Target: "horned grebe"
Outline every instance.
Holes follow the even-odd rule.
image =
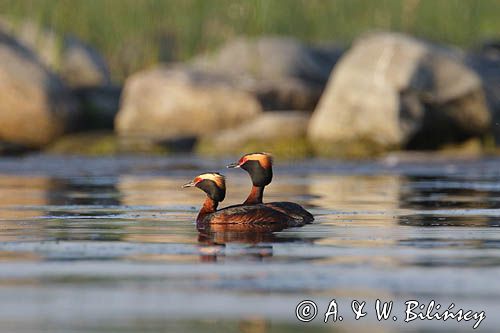
[[[271,183],[273,175],[272,167],[273,161],[271,155],[267,153],[250,153],[252,154],[247,154],[240,158],[238,162],[228,165],[227,168],[240,168],[246,171],[250,175],[253,185],[250,193],[244,203],[245,205],[254,204],[262,204],[264,188]],[[295,219],[302,221],[299,224],[311,223],[314,219],[313,215],[306,210],[301,206],[292,202],[270,202],[263,205],[277,210]]]

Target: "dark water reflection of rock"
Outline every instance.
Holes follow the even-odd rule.
[[[500,270],[500,160],[490,159],[460,161],[380,162],[349,163],[317,161],[276,166],[275,180],[265,194],[268,201],[290,200],[301,203],[316,215],[316,223],[299,228],[283,229],[279,226],[218,226],[197,230],[194,220],[204,195],[197,190],[180,190],[178,186],[200,171],[221,169],[226,161],[204,160],[188,157],[173,159],[151,158],[83,159],[63,160],[42,156],[0,160],[0,310],[0,328],[10,331],[36,332],[41,323],[49,331],[54,329],[87,331],[120,330],[139,332],[162,329],[172,332],[197,332],[201,326],[207,331],[230,327],[238,331],[301,331],[294,316],[295,305],[302,299],[311,298],[324,303],[333,297],[340,300],[384,298],[402,302],[407,298],[449,300],[469,308],[484,309],[491,314],[500,311],[500,286],[497,282]],[[228,193],[222,207],[242,202],[249,189],[249,180],[241,173],[226,170]],[[375,323],[381,332],[399,330],[467,330],[471,325],[428,322],[407,327],[401,322],[387,324]],[[372,319],[363,323],[350,320],[334,327],[347,331],[374,324]],[[485,329],[498,327],[500,322],[491,315],[485,325]],[[331,331],[333,327],[323,327],[318,320],[315,329]]]

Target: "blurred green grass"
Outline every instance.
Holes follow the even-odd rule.
[[[314,42],[331,41],[347,44],[359,34],[373,29],[401,31],[440,42],[469,46],[483,39],[500,37],[500,0],[276,0],[0,0],[0,14],[16,19],[29,18],[42,25],[50,27],[59,32],[74,34],[98,48],[108,60],[114,79],[120,81],[132,72],[161,61],[184,60],[198,53],[213,49],[225,41],[237,35],[257,36],[267,34],[295,36],[302,40]]]

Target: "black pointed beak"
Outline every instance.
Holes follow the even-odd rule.
[[[234,162],[236,163],[232,163],[226,166],[226,168],[239,168],[240,166],[238,162]]]
[[[189,182],[183,185],[182,185],[181,189],[182,188],[192,187],[196,185],[192,180],[191,182]]]

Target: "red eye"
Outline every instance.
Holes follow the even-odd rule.
[[[240,165],[244,165],[242,164],[246,163],[247,160],[246,157],[243,157],[239,160],[238,164]]]
[[[203,180],[199,177],[196,177],[193,181],[194,184],[196,184],[200,182],[201,181]]]

